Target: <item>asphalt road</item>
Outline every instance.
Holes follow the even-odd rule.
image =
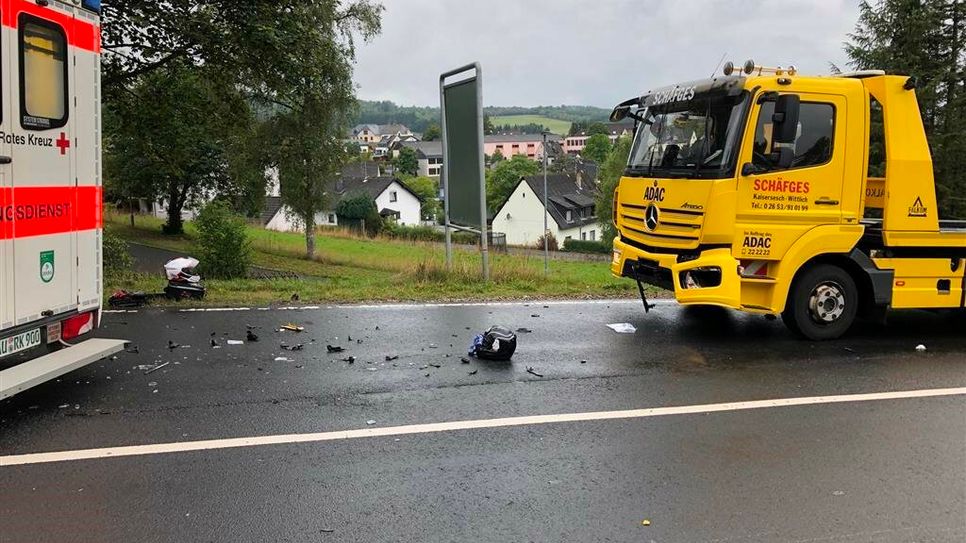
[[[516,425],[304,442],[285,437],[280,444],[228,448],[220,441],[207,450],[0,466],[0,542],[85,541],[815,541],[938,542],[966,540],[966,395],[837,402],[652,416]],[[791,338],[780,323],[727,311],[687,311],[666,302],[646,316],[637,302],[440,306],[352,307],[204,312],[145,310],[107,315],[100,335],[131,339],[140,350],[94,364],[0,403],[0,460],[23,454],[258,436],[278,436],[486,419],[949,388],[966,386],[966,320],[925,312],[895,313],[886,327],[862,326],[844,340],[815,344]],[[491,323],[527,328],[512,363],[460,362],[471,336]],[[616,334],[604,326],[618,321],[635,324],[636,334]],[[228,346],[227,339],[245,340],[248,325],[260,341]],[[303,333],[276,330],[287,321],[306,327]],[[299,352],[280,349],[282,343],[306,345]],[[345,353],[327,354],[326,344],[343,346]]]

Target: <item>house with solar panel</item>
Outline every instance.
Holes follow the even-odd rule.
[[[561,247],[566,239],[593,241],[599,240],[601,235],[601,220],[607,220],[598,217],[595,208],[596,184],[584,180],[583,174],[547,174],[548,229]],[[542,175],[522,177],[510,195],[497,209],[492,218],[491,228],[493,232],[506,234],[507,245],[532,246],[540,240],[544,226],[544,183]]]

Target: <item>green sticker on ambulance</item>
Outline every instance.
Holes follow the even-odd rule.
[[[55,254],[53,250],[48,251],[42,251],[40,254],[40,278],[44,283],[48,283],[53,279],[55,271],[54,256]]]

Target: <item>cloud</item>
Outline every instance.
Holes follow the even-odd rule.
[[[385,0],[382,35],[358,47],[355,77],[360,99],[391,100],[404,105],[438,105],[438,73],[477,60],[483,65],[485,105],[526,105],[577,104],[607,107],[650,88],[709,76],[722,55],[740,65],[749,57],[764,65],[796,65],[803,74],[825,74],[830,61],[844,68],[848,61],[841,47],[858,18],[857,4],[844,0],[773,1],[589,0]]]

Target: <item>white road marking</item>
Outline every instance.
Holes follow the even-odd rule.
[[[83,460],[261,446],[433,433],[463,430],[606,420],[644,418],[674,415],[710,413],[796,406],[966,395],[966,387],[914,390],[843,395],[803,397],[683,406],[662,407],[614,411],[525,416],[502,418],[459,421],[312,433],[246,437],[170,443],[13,455],[0,457],[0,467]]]

